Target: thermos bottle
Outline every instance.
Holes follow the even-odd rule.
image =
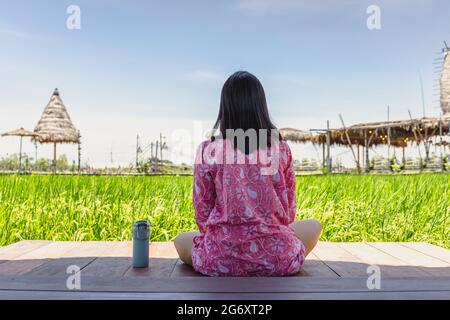
[[[149,248],[150,228],[150,224],[144,220],[134,222],[133,227],[133,251],[132,266],[135,268],[143,268],[148,267],[149,263]]]

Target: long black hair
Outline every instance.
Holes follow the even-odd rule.
[[[241,129],[245,131],[253,128],[257,133],[261,129],[267,129],[267,146],[271,146],[271,131],[277,129],[270,118],[263,86],[256,76],[246,71],[237,71],[226,80],[222,88],[220,106],[218,116],[213,128],[220,133],[221,137],[226,137],[226,130],[231,129],[236,130]],[[249,149],[248,141],[245,142],[245,153],[247,154],[253,151]],[[260,146],[259,135],[257,135],[258,143],[258,149]],[[277,138],[281,140],[279,133]],[[236,148],[236,137],[234,144]]]

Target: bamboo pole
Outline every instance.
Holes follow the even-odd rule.
[[[22,172],[22,148],[23,140],[23,136],[20,136],[20,146],[19,161],[19,174],[23,173]]]
[[[420,141],[417,136],[416,130],[416,126],[414,124],[413,130],[412,130],[418,146],[418,151],[420,160],[421,168],[420,166],[420,171],[422,171],[422,163],[423,161],[420,149]],[[412,117],[410,110],[408,110],[409,115],[411,120],[413,120]]]
[[[328,119],[327,121],[327,134],[326,138],[327,148],[327,161],[328,173],[332,173],[332,165],[330,151],[330,143],[331,139],[330,134],[330,124]]]
[[[378,131],[378,129],[375,129],[372,133],[369,131],[370,135],[371,134],[368,140],[366,150],[366,162],[367,172],[370,172],[370,163],[369,152],[369,148],[371,144],[373,139],[377,133]]]
[[[430,159],[429,158],[429,157],[431,142],[432,141],[428,141],[428,128],[425,128],[424,136],[425,134],[424,141],[425,153],[426,153],[425,158],[425,162],[427,165]]]
[[[364,134],[365,152],[365,172],[368,173],[369,173],[370,169],[369,154],[369,145],[367,135],[367,130],[364,130]]]
[[[406,147],[402,146],[402,163],[404,167],[406,162],[405,153],[405,148]]]
[[[135,166],[136,164],[136,170],[138,169],[139,165],[139,146],[140,148],[139,143],[139,135],[137,135],[136,142],[136,158],[135,162],[136,160]]]
[[[56,153],[57,155],[56,145],[57,145],[55,141],[54,143],[53,162],[53,173],[56,173],[56,158],[57,160],[56,156],[57,158]]]
[[[364,141],[364,145],[360,146],[362,147],[362,151],[361,156],[362,154],[362,160],[361,162],[364,167],[364,170],[363,170],[365,173],[365,151],[366,141]]]
[[[442,113],[440,116],[439,123],[439,127],[440,145],[440,157],[441,169],[443,173],[444,171],[444,166],[443,151],[442,147],[443,142],[442,133],[443,133],[442,126]]]
[[[158,166],[158,156],[159,142],[160,141],[156,140],[155,151],[155,156],[156,166]]]
[[[353,146],[346,127],[342,116],[343,115],[339,114],[340,119],[345,132],[346,137],[353,156],[356,163],[358,172],[360,173],[360,165],[359,160],[357,157],[353,148]]]
[[[360,147],[358,143],[357,146],[357,161],[359,165],[361,163],[360,158]]]
[[[390,127],[387,128],[388,144],[388,160],[390,164],[390,152],[391,142],[390,138],[391,132]],[[390,119],[390,107],[388,104],[387,109],[387,120],[389,123]]]
[[[78,131],[78,166],[77,170],[78,168],[78,173],[80,173],[81,169],[81,134],[79,130]]]
[[[38,151],[37,142],[35,139],[34,143],[35,149],[35,165],[37,165],[38,161],[38,153],[37,149]]]
[[[322,144],[322,167],[323,171],[326,165],[326,148],[325,144]]]

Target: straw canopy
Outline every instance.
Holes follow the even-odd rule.
[[[398,147],[406,147],[408,143],[415,142],[417,143],[428,140],[432,137],[441,134],[448,134],[450,125],[450,117],[434,118],[428,118],[424,118],[405,120],[377,122],[358,124],[345,128],[333,129],[329,131],[330,143],[337,145],[349,145],[349,139],[352,145],[371,146],[385,144],[389,144]],[[325,133],[315,137],[311,142],[320,143],[326,143],[327,134]]]
[[[59,95],[58,89],[55,89],[51,97],[49,102],[45,108],[40,120],[34,130],[34,132],[40,135],[34,138],[34,139],[41,143],[78,143],[79,141],[77,130],[73,124],[67,111]]]
[[[303,143],[310,141],[314,138],[314,134],[310,132],[291,128],[283,128],[279,130],[281,135],[283,139],[294,142]]]
[[[450,116],[444,116],[441,118],[424,118],[405,120],[364,123],[350,126],[345,128],[331,129],[327,133],[315,134],[300,130],[287,128],[280,130],[282,136],[285,140],[302,143],[309,142],[320,144],[326,144],[328,134],[331,145],[348,145],[350,144],[364,146],[374,146],[384,144],[388,144],[398,147],[406,147],[408,143],[426,141],[431,137],[441,134],[449,134],[450,128]]]
[[[11,136],[28,137],[38,137],[39,135],[40,134],[30,131],[23,129],[25,128],[21,128],[16,130],[15,130],[1,134],[2,137],[7,136]]]
[[[23,129],[25,128],[22,128],[15,130],[1,134],[2,137],[9,136],[16,136],[20,137],[20,141],[19,158],[19,174],[23,173],[22,172],[22,143],[23,137],[31,137],[36,139],[39,135],[40,134]]]

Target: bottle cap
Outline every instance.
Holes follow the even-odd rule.
[[[141,220],[136,222],[133,225],[133,239],[144,240],[145,240],[149,239],[150,235],[150,223],[145,220]]]

